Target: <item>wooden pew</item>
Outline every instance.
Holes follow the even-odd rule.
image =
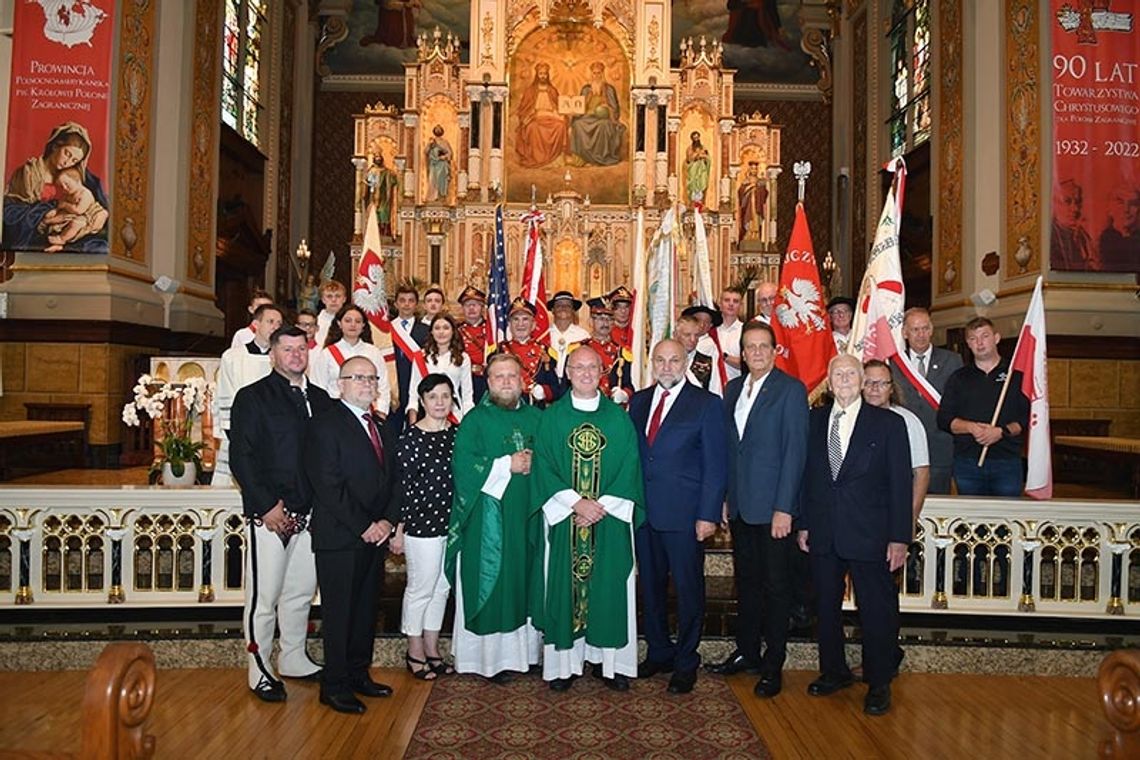
[[[1119,759],[1140,757],[1140,650],[1115,650],[1103,660],[1098,672],[1098,687],[1101,693],[1102,704],[1106,717],[1115,730],[1112,736],[1101,743],[1099,749],[1099,757]]]
[[[145,733],[145,724],[154,704],[156,669],[152,651],[144,644],[120,642],[109,644],[101,653],[86,681],[82,706],[81,747],[76,753],[32,752],[0,752],[0,758],[22,758],[34,760],[61,760],[65,758],[77,760],[149,760],[155,753],[155,737]]]

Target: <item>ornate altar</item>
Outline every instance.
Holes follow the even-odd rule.
[[[774,278],[778,268],[776,201],[781,166],[779,126],[760,113],[733,117],[733,71],[724,68],[721,42],[702,39],[682,41],[676,67],[670,64],[671,2],[659,0],[476,0],[471,3],[470,61],[460,63],[461,41],[443,29],[418,37],[415,61],[405,64],[403,108],[376,105],[355,116],[356,215],[351,248],[355,260],[360,254],[370,208],[375,210],[388,277],[440,283],[452,298],[470,281],[485,286],[497,204],[504,204],[507,267],[515,290],[522,272],[525,249],[521,218],[534,204],[545,213],[544,244],[547,288],[591,297],[632,281],[637,208],[645,207],[648,240],[668,207],[683,206],[682,227],[691,237],[693,209],[700,209],[707,233],[714,291],[735,280],[738,267],[760,264],[762,275]],[[678,261],[678,303],[687,303],[692,271],[688,260]]]

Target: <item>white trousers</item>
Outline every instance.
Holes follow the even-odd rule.
[[[286,547],[277,535],[263,526],[250,524],[248,531],[245,601],[243,627],[248,653],[248,675],[250,688],[256,688],[263,677],[271,680],[278,678],[270,662],[276,626],[280,633],[280,650],[276,671],[285,676],[300,677],[309,675],[320,669],[306,653],[309,612],[317,586],[317,579],[310,533],[305,531],[293,536]]]
[[[444,561],[447,537],[418,537],[404,535],[407,580],[402,606],[401,631],[408,636],[421,636],[425,630],[438,632],[441,628],[450,587],[444,572]]]

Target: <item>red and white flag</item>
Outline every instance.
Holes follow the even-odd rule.
[[[390,335],[394,346],[420,367],[421,373],[427,375],[421,349],[413,343],[410,347],[403,339],[406,334],[394,329],[388,318],[386,291],[386,280],[379,228],[374,205],[368,207],[361,259],[354,280],[352,301],[366,314],[373,329]],[[395,357],[390,348],[385,347],[380,349],[388,362],[394,361]]]
[[[535,209],[521,219],[527,224],[527,247],[525,257],[521,296],[536,308],[535,328],[532,338],[537,342],[545,343],[548,337],[549,317],[546,304],[547,300],[543,269],[543,256],[540,226],[545,219],[544,215]]]
[[[895,174],[895,179],[885,201],[866,269],[856,301],[856,307],[846,351],[865,363],[873,358],[893,363],[936,411],[940,405],[941,395],[909,360],[903,348],[905,344],[902,335],[905,310],[905,291],[900,258],[899,233],[906,176],[905,163],[901,157],[890,161],[885,168]]]
[[[1011,369],[1022,372],[1021,391],[1030,402],[1029,426],[1027,430],[1028,466],[1025,489],[1027,495],[1036,499],[1051,499],[1053,485],[1050,440],[1050,426],[1046,350],[1046,328],[1042,289],[1042,277],[1038,277],[1035,287],[1011,362]]]
[[[776,364],[778,368],[802,381],[810,394],[826,380],[829,360],[837,353],[824,303],[818,267],[803,202],[797,204],[793,229],[781,269],[779,286],[774,304],[771,325],[775,333],[777,347]]]

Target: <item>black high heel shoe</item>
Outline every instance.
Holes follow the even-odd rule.
[[[426,661],[432,672],[440,676],[454,675],[456,672],[453,666],[441,657],[433,657],[427,656]]]
[[[405,657],[406,666],[408,671],[418,680],[434,680],[438,675],[428,661],[414,658],[408,653]],[[423,666],[417,669],[413,665]]]

